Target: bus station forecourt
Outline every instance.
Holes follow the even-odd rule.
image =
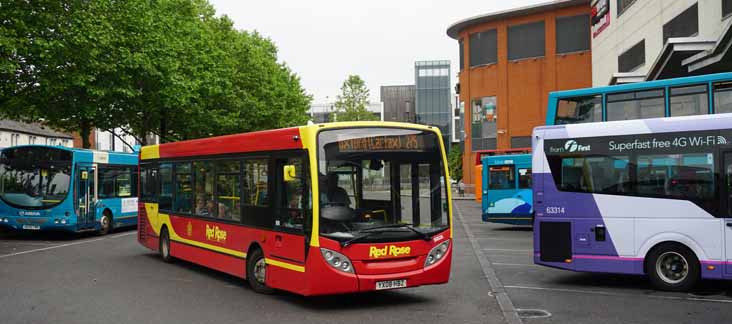
[[[531,188],[533,192],[534,227],[484,222],[483,208],[471,200],[453,200],[440,131],[425,126],[394,123],[340,123],[308,126],[145,147],[140,151],[138,232],[121,229],[111,236],[97,237],[83,234],[70,237],[53,233],[21,231],[0,231],[0,284],[7,293],[0,297],[4,306],[25,310],[4,315],[11,323],[56,318],[62,322],[94,322],[107,317],[123,322],[158,322],[160,309],[177,310],[166,315],[184,321],[251,322],[329,322],[362,321],[365,313],[372,322],[480,322],[627,323],[728,322],[732,317],[732,290],[726,278],[732,273],[729,179],[732,174],[730,118],[723,109],[732,109],[731,73],[713,75],[555,93],[550,94],[547,125],[534,130]],[[99,181],[75,167],[74,179],[94,189],[94,195],[76,194],[71,197],[99,197]],[[78,299],[64,307],[48,306],[60,298],[58,284]],[[496,180],[520,182],[521,172]],[[302,298],[298,296],[344,294],[348,296]],[[99,231],[103,223],[100,217],[89,230]],[[38,200],[40,204],[64,199],[51,197]],[[94,305],[93,315],[83,311]]]

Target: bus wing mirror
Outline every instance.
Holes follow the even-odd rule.
[[[284,179],[285,182],[289,182],[293,181],[297,179],[296,166],[294,165],[284,165],[283,169]]]

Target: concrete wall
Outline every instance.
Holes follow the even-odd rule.
[[[465,184],[473,184],[475,176],[474,172],[475,156],[471,149],[472,144],[471,121],[471,100],[483,97],[492,96],[497,97],[497,149],[510,149],[512,137],[530,136],[534,127],[544,124],[545,120],[548,93],[552,91],[591,87],[592,55],[590,51],[586,51],[556,55],[555,18],[591,13],[589,6],[583,5],[501,20],[471,26],[459,32],[464,48],[464,66],[459,75],[461,88],[460,99],[465,105],[464,129],[466,134],[463,175]],[[545,57],[508,61],[507,42],[508,26],[540,21],[545,21]],[[498,63],[470,68],[469,34],[497,28]]]
[[[73,139],[67,138],[61,138],[47,137],[6,130],[0,130],[0,149],[13,146],[34,144],[39,145],[56,145],[68,147],[73,147]],[[15,140],[13,139],[13,135],[17,136]]]
[[[722,13],[721,0],[637,0],[618,17],[617,14],[617,1],[610,1],[610,23],[608,27],[592,40],[592,66],[593,86],[599,86],[608,85],[614,73],[618,73],[618,56],[645,38],[645,64],[632,73],[646,74],[660,53],[663,47],[663,25],[693,5],[698,2],[699,18],[699,37],[716,41],[725,26],[730,22],[730,18],[722,19]]]

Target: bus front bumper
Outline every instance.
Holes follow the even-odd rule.
[[[13,230],[28,230],[26,231],[51,230],[74,231],[76,230],[76,224],[71,223],[68,218],[31,217],[11,216],[0,216],[0,227],[7,228]]]

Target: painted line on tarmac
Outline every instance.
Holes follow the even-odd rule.
[[[514,263],[507,263],[493,262],[490,264],[498,266],[507,266],[526,267],[540,267],[534,264],[530,264]]]
[[[508,289],[527,290],[534,290],[554,292],[576,293],[581,294],[585,294],[600,295],[618,297],[643,297],[651,299],[686,301],[704,302],[727,303],[732,303],[732,299],[722,299],[704,298],[690,297],[668,296],[656,295],[636,294],[620,293],[591,290],[543,287],[525,286],[516,285],[503,286]]]
[[[528,253],[532,254],[534,252],[533,250],[523,249],[499,249],[483,248],[482,251],[487,251],[506,252],[526,253]]]
[[[120,238],[118,237],[128,236],[137,233],[135,232],[131,233],[127,233],[118,235],[99,238],[80,241],[64,244],[51,246],[49,247],[30,250],[13,253],[2,255],[0,255],[0,259],[21,255],[39,252],[60,248],[65,247],[83,244],[95,242],[107,239]]]
[[[487,280],[503,314],[504,318],[508,324],[522,324],[523,322],[519,316],[517,311],[503,285],[497,276],[493,268],[491,263],[481,250],[478,242],[466,222],[465,223],[460,209],[455,203],[453,208],[457,211],[456,215],[468,237],[474,253],[480,264],[485,277]]]

